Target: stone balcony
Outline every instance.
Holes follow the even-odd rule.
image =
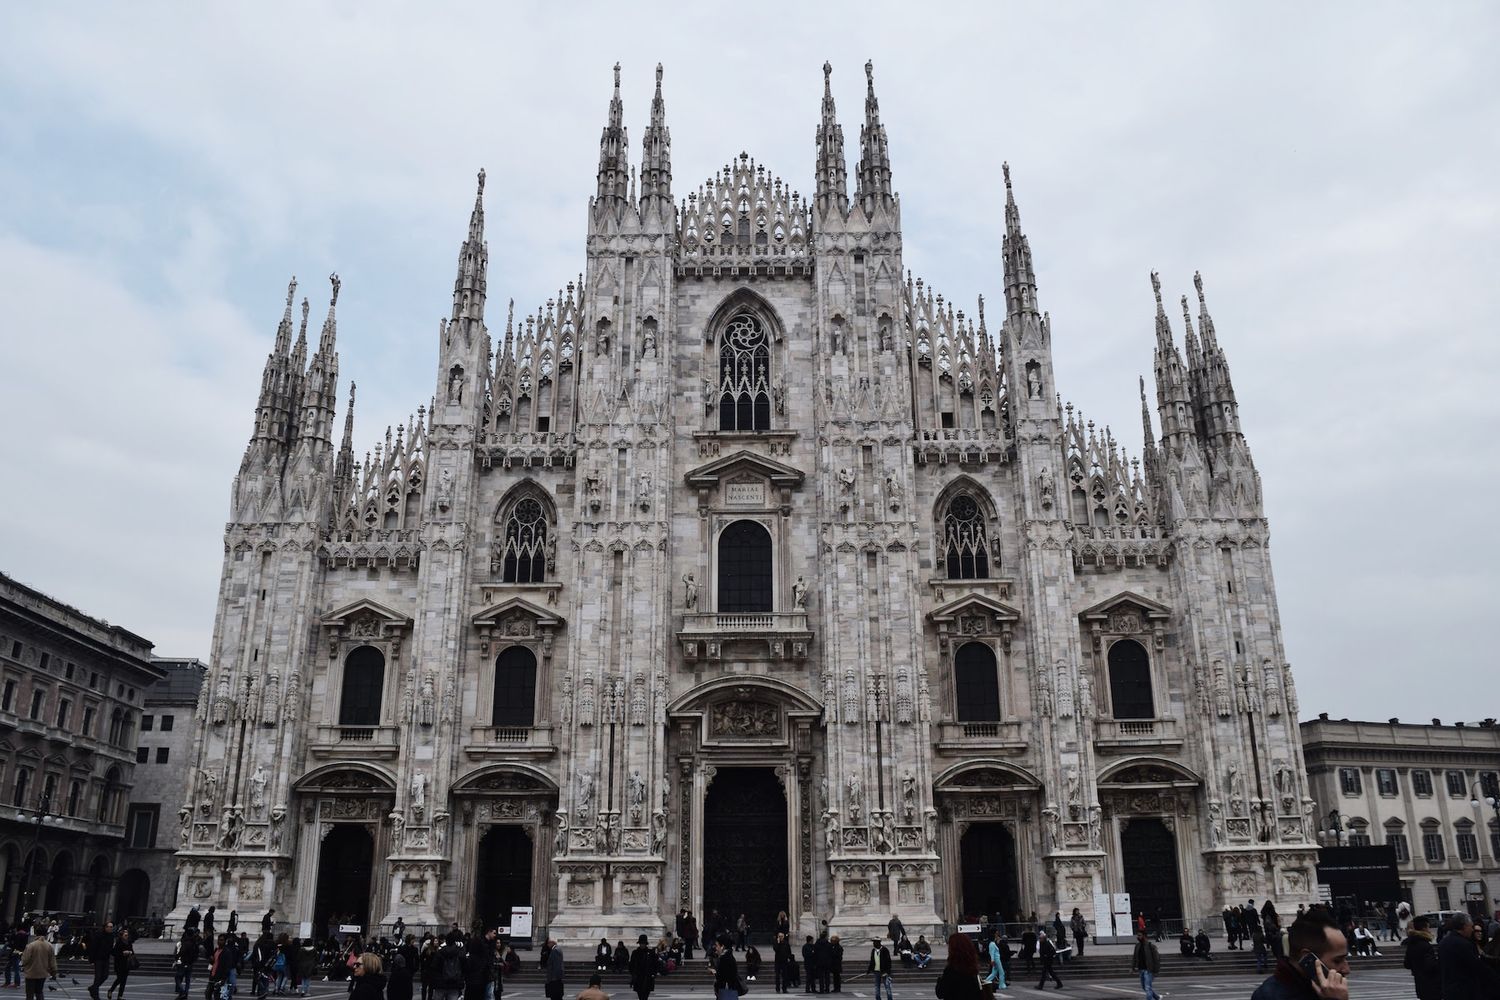
[[[358,726],[351,725],[319,725],[309,746],[310,753],[320,757],[347,757],[352,754],[379,759],[394,759],[399,753],[399,727],[392,725]]]
[[[1017,720],[1004,721],[938,722],[935,726],[939,750],[967,754],[982,752],[1002,754],[1020,753],[1030,745],[1030,727],[1028,723]]]
[[[1176,719],[1160,718],[1154,719],[1098,719],[1094,742],[1097,749],[1102,752],[1124,753],[1147,749],[1162,750],[1178,749],[1184,744],[1179,724]]]
[[[684,614],[681,628],[677,634],[682,643],[685,657],[690,661],[714,661],[751,651],[774,660],[802,661],[807,657],[812,637],[806,611],[789,612],[691,612]]]
[[[473,759],[498,758],[512,759],[526,757],[550,757],[556,753],[557,749],[551,725],[532,726],[470,726],[470,737],[463,747],[464,754]]]

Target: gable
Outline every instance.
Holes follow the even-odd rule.
[[[776,486],[796,488],[802,483],[804,476],[802,472],[792,467],[745,450],[741,450],[733,454],[720,458],[689,471],[684,477],[687,485],[699,488],[713,487],[732,477],[755,476],[769,481]]]

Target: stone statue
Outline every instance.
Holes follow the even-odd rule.
[[[268,676],[262,693],[260,721],[264,726],[275,726],[279,721],[281,712],[280,701],[280,694],[281,690],[279,673],[273,671]]]
[[[642,341],[642,352],[644,357],[655,357],[657,349],[654,323],[648,323],[644,325]]]
[[[1088,811],[1088,827],[1090,848],[1097,851],[1102,849],[1102,808],[1096,805],[1090,807]]]
[[[418,698],[418,722],[423,726],[430,727],[434,724],[435,701],[435,683],[432,671],[427,671],[422,678]]]
[[[651,500],[652,482],[651,472],[643,472],[638,475],[637,492],[637,503],[642,511],[649,510]]]
[[[819,780],[819,800],[820,810],[826,813],[829,808],[829,788],[828,779],[825,773]]]
[[[242,822],[237,810],[226,806],[222,812],[218,845],[221,850],[232,851],[238,849]]]
[[[421,823],[424,817],[427,779],[424,772],[417,771],[412,775],[410,791],[410,805],[413,816],[416,822]]]
[[[1052,716],[1054,708],[1053,703],[1049,668],[1043,664],[1039,664],[1036,668],[1038,713],[1046,718]]]
[[[1043,508],[1050,509],[1055,501],[1055,484],[1053,476],[1049,467],[1043,467],[1038,478],[1041,504]]]
[[[659,855],[664,854],[667,830],[667,820],[666,813],[659,809],[653,811],[651,819],[651,836],[650,849],[652,854]]]
[[[848,777],[846,787],[848,799],[847,805],[850,825],[858,825],[863,817],[863,791],[862,780],[858,772],[851,772]]]
[[[1280,672],[1269,659],[1264,659],[1263,664],[1263,673],[1265,688],[1266,712],[1273,717],[1279,717],[1282,712],[1283,702],[1279,676]]]
[[[1081,719],[1090,720],[1095,717],[1095,705],[1091,682],[1087,673],[1083,672],[1079,675],[1078,690],[1078,714]]]
[[[270,816],[270,825],[268,841],[269,850],[273,853],[281,853],[283,845],[283,824],[287,814],[286,806],[279,804],[272,808]]]
[[[849,467],[841,467],[837,474],[837,478],[840,485],[840,494],[846,497],[851,496],[853,493],[856,481],[856,475],[853,469]]]
[[[1218,847],[1224,843],[1223,808],[1216,800],[1209,804],[1209,827],[1211,846]]]
[[[840,829],[840,825],[837,811],[830,809],[826,809],[823,815],[824,825],[825,850],[831,854],[837,849]]]
[[[450,374],[447,386],[447,399],[449,403],[457,404],[462,402],[463,374],[461,369],[455,367]]]
[[[927,852],[935,852],[938,838],[938,813],[935,807],[927,807],[924,811],[924,835]]]
[[[554,839],[554,853],[558,856],[564,856],[568,853],[569,827],[568,814],[566,810],[559,810],[556,814],[556,829]]]
[[[1236,708],[1241,713],[1248,713],[1250,709],[1248,690],[1248,678],[1246,674],[1242,673],[1235,678],[1236,696]]]
[[[581,818],[585,819],[592,814],[592,809],[594,789],[594,779],[592,774],[586,770],[579,774],[578,797],[578,812]]]
[[[1039,367],[1034,363],[1027,366],[1027,372],[1026,376],[1028,389],[1028,398],[1040,398],[1042,391],[1042,386],[1039,374]]]
[[[1204,670],[1200,664],[1192,668],[1192,673],[1199,711],[1204,717],[1208,717],[1213,711],[1212,700]]]
[[[435,852],[440,855],[444,854],[446,849],[447,822],[449,818],[449,814],[445,812],[438,812],[433,816],[432,833]]]
[[[1071,718],[1073,714],[1073,702],[1072,685],[1066,661],[1059,659],[1057,663],[1057,704],[1056,708],[1057,714],[1060,718]]]
[[[585,495],[590,510],[597,512],[602,506],[601,480],[598,474],[592,471],[585,477]]]
[[[904,488],[898,478],[893,471],[888,471],[885,479],[886,493],[889,506],[892,512],[898,511],[904,498]]]
[[[1080,776],[1077,766],[1070,765],[1065,769],[1064,778],[1066,797],[1066,803],[1070,812],[1076,817],[1081,808],[1080,794],[1081,790]]]
[[[266,803],[266,788],[268,777],[263,764],[258,764],[249,779],[250,795],[250,804],[252,811],[252,815],[258,816],[264,811]]]
[[[808,588],[804,578],[799,575],[792,588],[794,605],[797,610],[805,610],[808,593]]]
[[[1236,763],[1230,762],[1227,769],[1227,785],[1231,810],[1235,816],[1243,815],[1244,799],[1244,785],[1243,778]]]
[[[714,410],[717,402],[718,388],[710,379],[705,378],[703,381],[703,396],[705,412],[710,413]]]
[[[211,720],[214,725],[224,725],[228,720],[228,715],[231,698],[230,682],[227,673],[220,676],[211,710]]]
[[[916,779],[914,773],[908,768],[901,777],[902,808],[904,821],[909,824],[914,821],[916,809]]]
[[[1213,667],[1214,673],[1215,708],[1218,715],[1226,718],[1232,715],[1230,697],[1223,662],[1215,659]]]
[[[179,811],[179,831],[180,849],[187,850],[190,845],[192,818],[192,809],[185,804]]]
[[[778,415],[785,415],[786,386],[784,376],[778,376],[777,381],[772,385],[773,404]]]
[[[690,612],[696,611],[698,603],[698,585],[695,576],[692,572],[687,572],[682,579],[685,590],[685,607]]]
[[[200,808],[205,816],[211,812],[212,806],[216,798],[219,778],[217,773],[208,769],[200,769]]]
[[[1287,713],[1294,721],[1298,714],[1298,702],[1295,685],[1291,670],[1291,666],[1288,662],[1283,668],[1284,681],[1283,688]]]
[[[1044,838],[1044,850],[1050,853],[1061,848],[1060,829],[1060,818],[1058,810],[1049,806],[1042,811]]]
[[[403,851],[405,846],[404,828],[405,824],[405,817],[398,809],[388,815],[392,830],[392,841],[397,851]]]
[[[645,803],[646,785],[638,770],[633,770],[628,779],[628,793],[629,803],[634,807],[641,807]]]

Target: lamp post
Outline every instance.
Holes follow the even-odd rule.
[[[58,815],[51,811],[51,793],[44,793],[37,809],[18,807],[16,812],[17,820],[26,821],[29,817],[34,817],[34,832],[28,856],[21,901],[21,912],[24,916],[30,913],[35,894],[33,888],[35,874],[36,854],[44,822]]]
[[[1337,809],[1332,809],[1324,821],[1327,827],[1325,835],[1333,841],[1333,846],[1337,846],[1343,843],[1345,837],[1343,823],[1341,815]]]
[[[1471,787],[1471,806],[1480,814],[1482,827],[1482,807],[1486,805],[1490,807],[1494,814],[1494,821],[1496,828],[1500,830],[1500,796],[1493,794],[1487,794],[1480,781],[1475,781]],[[1494,853],[1494,845],[1492,841],[1492,856]]]

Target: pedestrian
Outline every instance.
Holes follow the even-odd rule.
[[[780,993],[788,992],[791,982],[791,974],[788,968],[792,962],[792,956],[790,943],[784,934],[777,932],[773,946],[774,978],[775,992]]]
[[[207,942],[217,942],[215,927],[215,915],[216,907],[211,904],[203,915],[202,924],[202,931],[203,939]]]
[[[1194,952],[1196,956],[1201,958],[1206,961],[1212,961],[1211,950],[1211,941],[1203,928],[1199,928],[1194,940],[1195,946]]]
[[[1252,994],[1251,1000],[1348,1000],[1350,995],[1347,977],[1349,972],[1347,939],[1330,915],[1320,910],[1310,910],[1292,924],[1289,930],[1289,956],[1278,959],[1274,972]],[[1253,904],[1246,912],[1253,912]]]
[[[115,942],[112,952],[114,979],[107,991],[107,997],[114,997],[118,991],[119,999],[123,1000],[129,974],[136,964],[131,931],[127,928],[121,930]]]
[[[642,933],[637,939],[637,946],[630,956],[629,965],[630,986],[640,1000],[647,1000],[655,988],[656,956],[649,944],[649,938]]]
[[[955,933],[948,938],[948,956],[946,965],[933,989],[938,1000],[980,1000],[983,994],[991,992],[987,987],[982,993],[979,983],[979,956],[974,944],[967,934]]]
[[[390,960],[390,973],[386,987],[386,1000],[412,1000],[413,992],[413,967],[408,955],[399,948]]]
[[[34,929],[34,937],[23,949],[21,957],[21,972],[25,982],[25,1000],[44,1000],[46,980],[57,976],[58,969],[55,951],[51,943],[46,940],[44,927],[38,924]]]
[[[880,1000],[882,985],[884,988],[886,1000],[893,1000],[891,956],[890,952],[882,943],[881,938],[872,938],[872,946],[867,970],[873,977],[875,1000]],[[893,916],[892,920],[899,925],[899,921]]]
[[[825,994],[830,992],[831,986],[831,946],[828,934],[826,923],[813,946],[812,959],[812,967],[816,969],[817,992]]]
[[[925,935],[919,934],[918,940],[913,947],[912,960],[917,969],[925,969],[930,963],[932,956],[932,948],[930,943],[925,939]]]
[[[1465,912],[1457,912],[1450,918],[1447,933],[1438,941],[1436,948],[1441,976],[1443,1000],[1493,1000],[1500,995],[1500,973],[1481,957],[1478,947],[1482,928]]]
[[[736,1000],[747,992],[739,976],[738,967],[727,931],[719,936],[720,953],[715,964],[715,977],[714,986],[716,1000]]]
[[[547,955],[544,992],[548,1000],[562,1000],[564,993],[564,958],[562,950],[555,940],[549,937],[546,943],[549,950]]]
[[[576,1000],[609,1000],[609,996],[602,988],[602,973],[596,972],[591,976],[585,989],[578,994]]]
[[[1132,959],[1132,971],[1139,974],[1145,1000],[1161,1000],[1154,988],[1154,978],[1160,972],[1160,957],[1159,950],[1143,931],[1138,931],[1136,935],[1136,944]]]
[[[351,978],[349,1000],[386,1000],[385,991],[386,981],[380,957],[373,952],[367,951],[359,955],[356,963],[351,970]]]
[[[1264,972],[1266,967],[1268,950],[1263,930],[1258,925],[1251,933],[1251,940],[1256,963],[1257,972]]]
[[[1074,907],[1070,922],[1075,945],[1075,952],[1078,957],[1082,957],[1084,953],[1084,947],[1087,935],[1087,923],[1079,908]]]
[[[1418,1000],[1443,1000],[1442,989],[1442,980],[1437,950],[1434,943],[1434,935],[1426,918],[1419,917],[1412,921],[1404,944],[1405,954],[1403,962],[1404,967],[1411,972],[1415,992]]]
[[[292,960],[297,990],[302,997],[308,996],[309,984],[316,975],[318,966],[317,952],[312,939],[296,939]],[[424,980],[424,989],[428,988]]]
[[[898,916],[893,914],[887,924],[887,929],[892,945],[895,946],[905,934],[904,926]]]
[[[191,930],[198,931],[202,917],[199,907],[195,904],[191,909],[184,922],[184,931]],[[210,940],[209,945],[213,944]]]
[[[1001,942],[1001,932],[999,928],[993,928],[987,947],[987,955],[991,966],[982,984],[988,988],[985,992],[993,992],[1007,988],[1007,984]]]
[[[17,988],[23,985],[21,957],[29,941],[29,936],[23,926],[18,925],[8,932],[6,940],[5,971],[4,987]]]
[[[1035,969],[1034,965],[1037,941],[1037,935],[1033,924],[1028,924],[1020,939],[1021,956],[1025,962],[1027,974],[1032,973]],[[1144,923],[1142,919],[1140,929],[1144,931]]]
[[[1228,950],[1237,950],[1241,939],[1238,915],[1234,909],[1226,905],[1221,915],[1226,935]]]
[[[1064,988],[1054,969],[1057,952],[1055,947],[1045,931],[1039,931],[1037,944],[1038,954],[1041,965],[1041,976],[1037,989],[1044,990],[1049,976],[1059,989]]]
[[[746,914],[741,913],[736,923],[736,929],[738,937],[738,947],[742,949],[746,948],[749,942],[750,926]]]
[[[804,992],[808,994],[815,993],[818,973],[816,968],[814,939],[812,935],[807,935],[804,943],[801,948],[804,978]]]
[[[88,956],[93,966],[94,976],[87,992],[91,1000],[100,1000],[99,988],[108,977],[111,969],[115,935],[113,922],[106,920],[102,929],[91,935],[87,943]]]
[[[273,918],[275,911],[274,909],[268,909],[261,919],[262,935],[271,935],[273,927]]]
[[[607,971],[612,963],[613,955],[613,948],[609,945],[607,937],[601,937],[595,953],[595,971],[601,973]]]
[[[461,932],[454,928],[448,934],[444,944],[435,954],[432,964],[434,979],[434,1000],[460,1000],[464,989],[464,951]],[[554,998],[549,988],[547,995],[553,1000],[561,1000],[560,988]]]
[[[843,970],[842,966],[844,951],[838,934],[831,934],[830,939],[830,969],[832,984],[832,992],[837,993],[842,993],[842,978]]]

